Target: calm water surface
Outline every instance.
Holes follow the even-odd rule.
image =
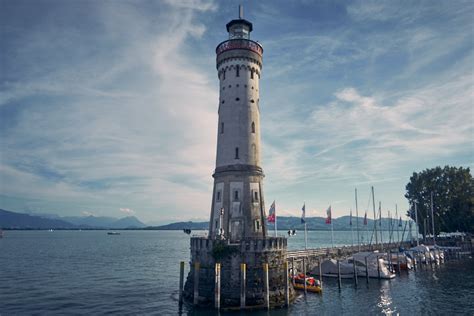
[[[179,231],[122,231],[120,236],[110,236],[104,231],[7,231],[4,238],[0,240],[0,315],[28,315],[32,314],[53,315],[76,314],[140,314],[173,315],[179,314],[177,300],[179,272],[179,260],[189,261],[189,236]],[[460,261],[452,261],[432,269],[428,268],[407,274],[390,281],[370,280],[368,286],[362,278],[357,290],[351,280],[344,280],[342,291],[338,290],[336,280],[326,279],[323,295],[300,296],[290,308],[271,311],[271,315],[312,315],[316,314],[333,315],[378,315],[382,314],[419,315],[474,315],[474,259],[464,259]],[[330,232],[309,232],[308,242],[311,247],[327,246],[331,244]],[[351,232],[334,232],[335,244],[351,244]],[[182,315],[205,315],[214,314],[213,310],[194,310],[188,306],[183,306]],[[289,249],[303,248],[303,233],[289,239]],[[254,312],[255,315],[268,315],[268,312]],[[235,312],[222,314],[240,315],[244,313]]]

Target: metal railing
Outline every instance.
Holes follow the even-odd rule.
[[[257,42],[251,40],[243,39],[233,39],[222,42],[218,45],[216,49],[216,54],[218,55],[223,52],[230,50],[237,49],[244,49],[252,51],[262,56],[263,52],[263,47]]]

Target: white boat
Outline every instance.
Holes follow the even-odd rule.
[[[327,277],[338,277],[338,273],[337,260],[333,259],[328,259],[321,262],[321,268],[322,276]],[[353,267],[346,262],[344,261],[340,261],[340,270],[341,278],[353,278]],[[311,270],[310,274],[315,275],[319,275],[319,267],[316,267],[312,272]]]
[[[393,279],[396,275],[389,270],[386,262],[383,257],[384,254],[371,252],[361,252],[355,254],[346,260],[339,261],[341,278],[354,278],[354,260],[356,267],[356,272],[359,277],[366,277],[366,270],[370,278],[379,278],[379,272],[380,274],[380,278],[385,279]],[[321,272],[323,277],[338,277],[337,261],[333,259],[329,259],[321,262]],[[311,275],[319,275],[319,267],[317,267],[311,271]],[[367,257],[367,270],[366,268],[365,259]]]
[[[426,245],[420,244],[419,246],[413,247],[406,251],[412,257],[416,256],[421,262],[425,263],[429,263],[429,262],[434,260],[435,259],[434,255]]]
[[[398,267],[398,265],[401,270],[409,270],[413,268],[413,262],[411,258],[404,253],[406,252],[394,252],[396,253],[391,252],[387,258],[388,259],[390,259],[388,263],[392,263],[391,264],[393,268]]]
[[[358,276],[365,277],[366,275],[366,270],[365,263],[367,257],[367,269],[369,277],[374,278],[379,278],[379,272],[380,274],[380,278],[385,279],[392,279],[397,276],[389,270],[387,262],[384,258],[388,255],[384,253],[374,252],[360,252],[356,253],[352,257],[348,259],[348,263],[353,264],[353,260],[355,260],[356,266],[358,272]]]

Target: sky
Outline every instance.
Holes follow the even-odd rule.
[[[181,220],[209,220],[217,134],[218,81],[215,65],[215,47],[227,38],[225,24],[238,16],[238,4],[244,4],[244,17],[253,23],[251,38],[264,46],[263,70],[260,85],[260,101],[265,200],[268,208],[275,199],[279,216],[299,216],[304,202],[308,216],[324,216],[328,206],[332,205],[333,217],[348,215],[351,208],[355,210],[354,188],[358,190],[359,217],[368,209],[371,218],[370,187],[374,186],[376,203],[381,202],[383,212],[406,212],[405,187],[412,173],[440,165],[474,167],[474,1],[206,1],[196,0],[124,1],[0,0],[0,208],[21,212],[58,214],[62,216],[136,216],[146,223],[162,223]]]

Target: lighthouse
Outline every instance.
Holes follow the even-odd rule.
[[[219,97],[216,166],[213,176],[214,180],[209,232],[211,237],[228,239],[232,242],[239,242],[242,238],[251,237],[259,237],[263,238],[267,236],[265,221],[265,208],[263,190],[263,181],[264,175],[261,165],[260,118],[259,80],[261,76],[263,48],[259,43],[249,38],[253,28],[253,24],[243,18],[242,7],[239,7],[239,19],[231,20],[226,26],[228,34],[228,39],[220,43],[216,49],[216,65],[219,82]]]
[[[183,292],[184,297],[194,305],[199,306],[254,308],[282,306],[295,298],[293,286],[288,281],[287,241],[285,237],[269,237],[266,230],[263,185],[264,174],[261,165],[260,114],[259,82],[261,77],[263,49],[261,44],[249,38],[253,28],[253,24],[244,18],[241,6],[238,19],[231,20],[226,26],[228,37],[216,47],[216,64],[219,86],[216,165],[212,175],[214,179],[208,237],[192,236],[190,242],[191,255],[188,275]]]

